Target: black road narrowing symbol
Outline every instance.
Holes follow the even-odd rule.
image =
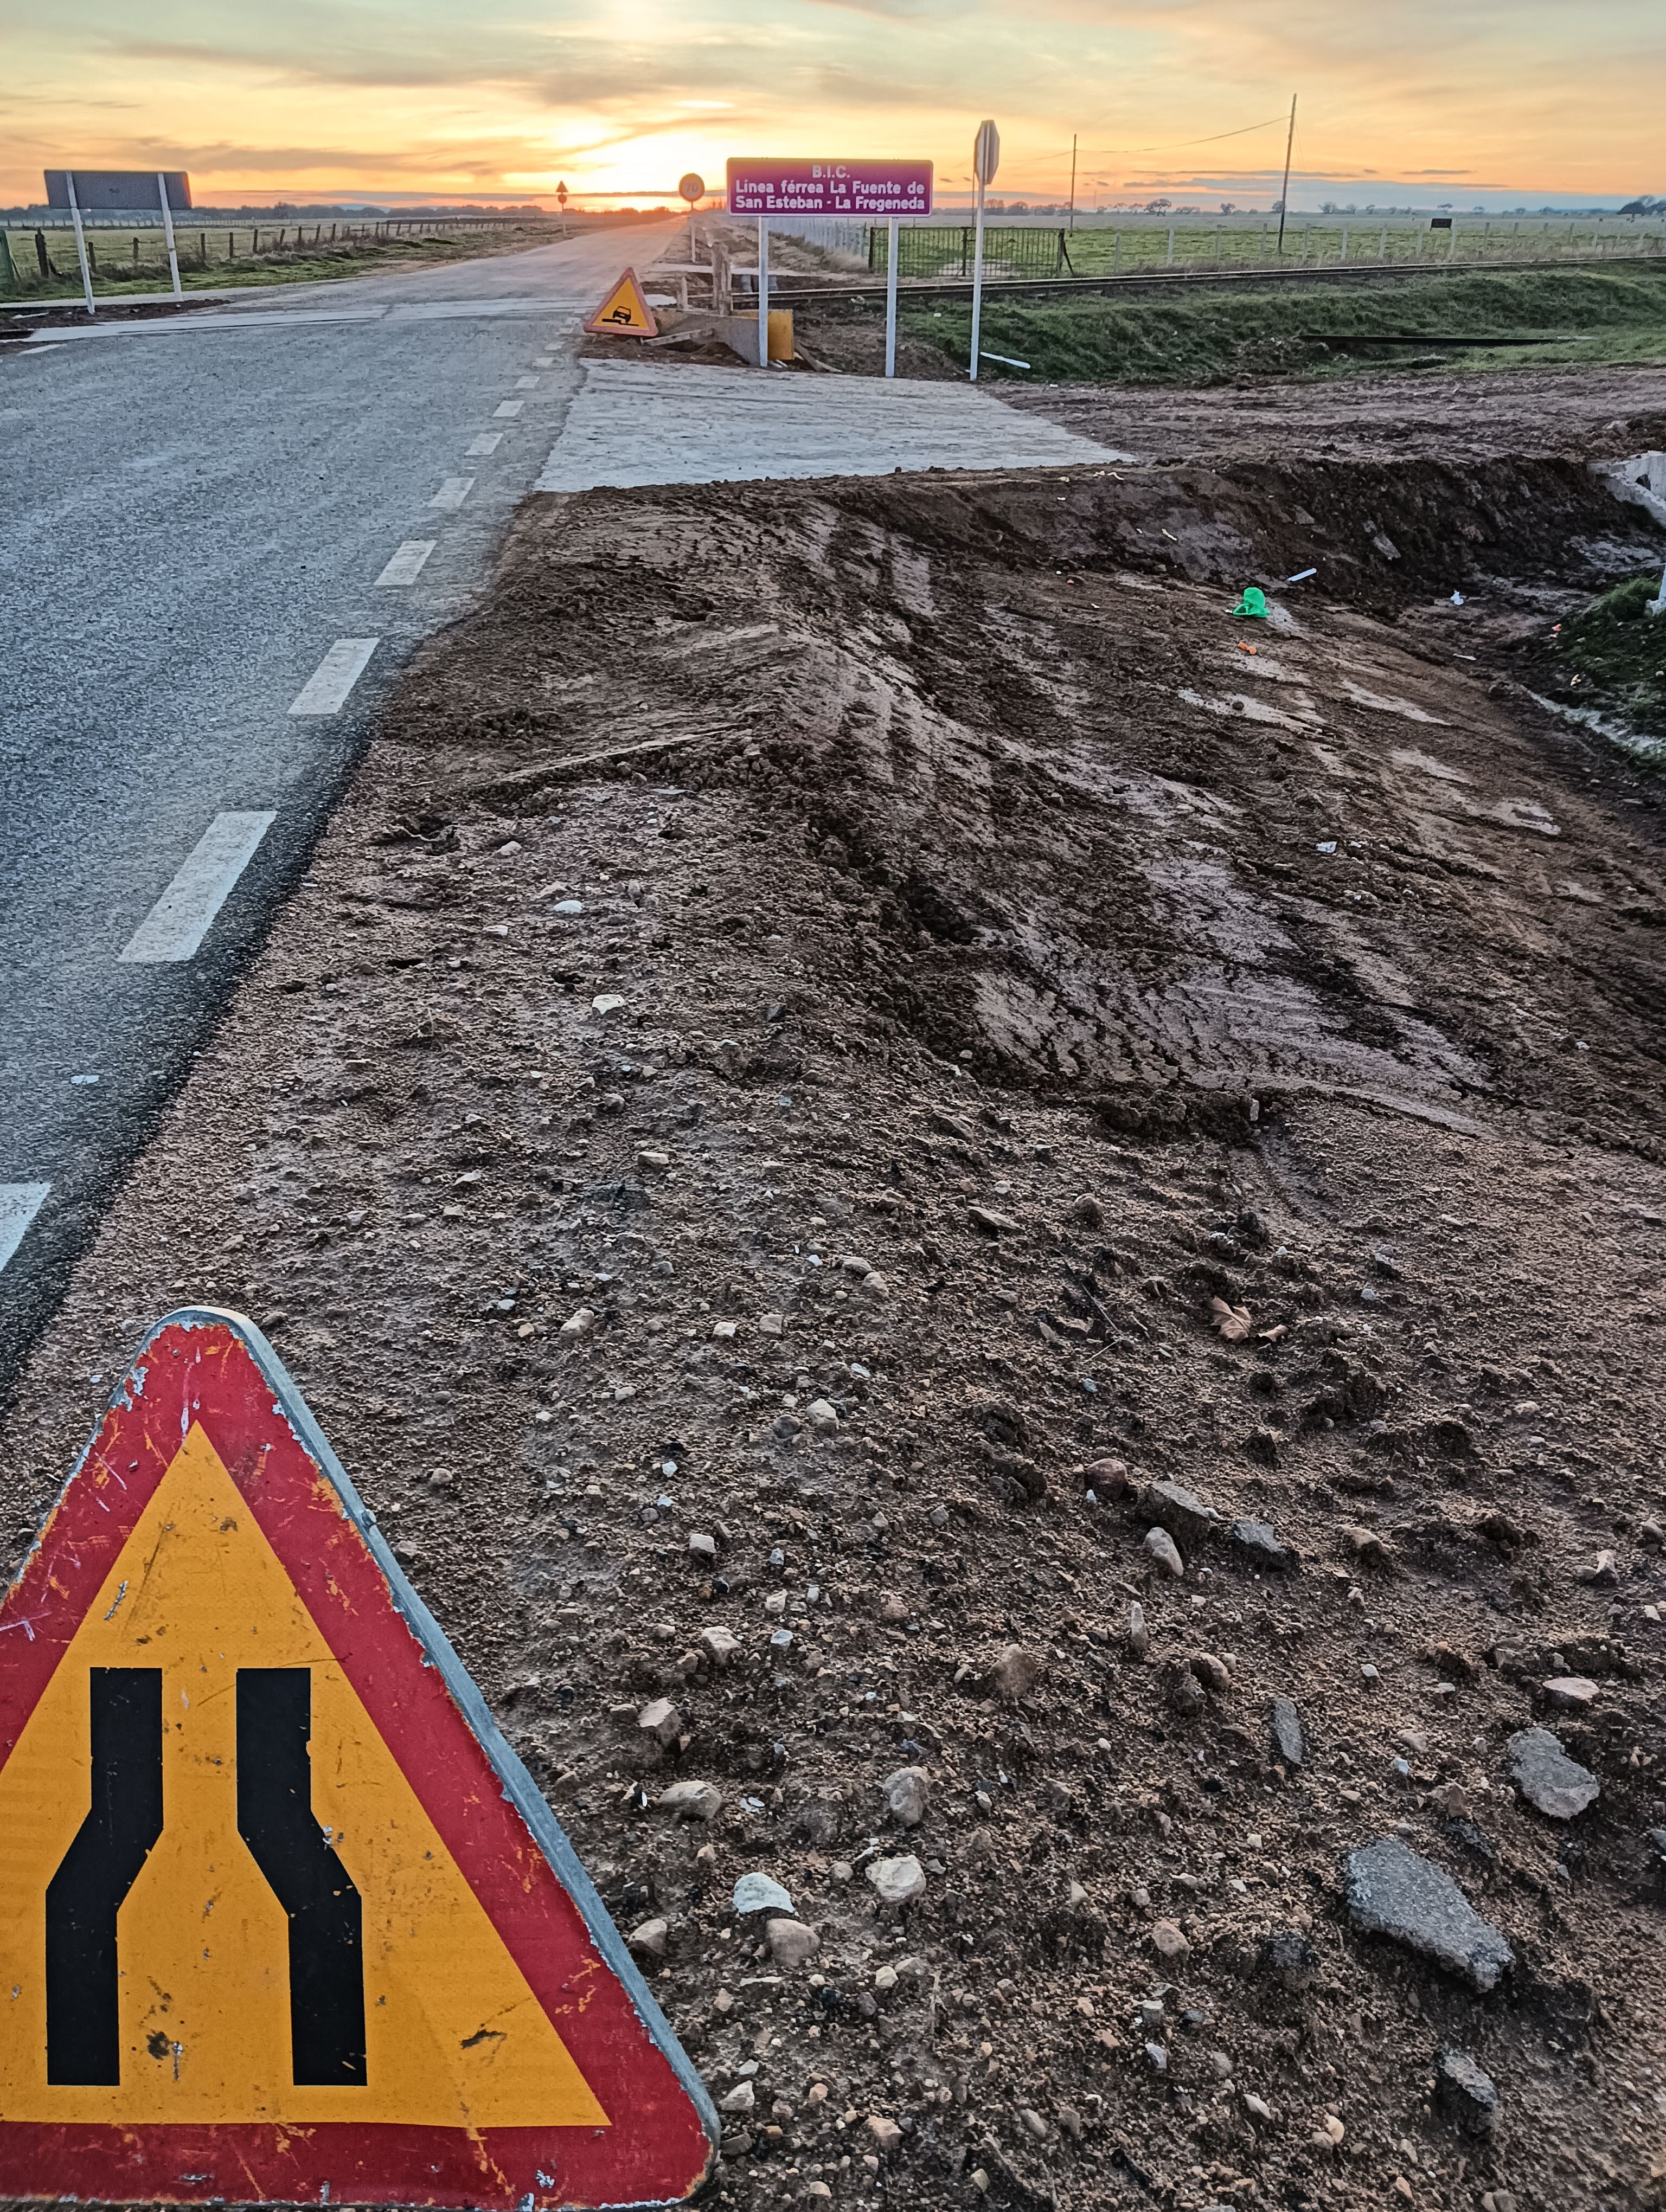
[[[46,2079],[52,2085],[116,2085],[120,2080],[117,1915],[163,1826],[161,1670],[151,1668],[90,1669],[91,1808],[47,1888],[46,1900]]]
[[[311,1810],[311,1671],[304,1668],[237,1670],[237,1823],[240,1834],[288,1917],[292,2075],[296,2086],[367,2084],[361,1897]],[[46,1899],[46,2075],[52,2086],[120,2085],[119,1911],[163,1829],[161,1669],[94,1668],[90,1670],[91,1806],[47,1889]]]
[[[288,1916],[293,2077],[296,2085],[367,2084],[361,1897],[313,1814],[311,1802],[311,1674],[308,1668],[240,1669],[237,1674],[237,1820],[241,1837]]]

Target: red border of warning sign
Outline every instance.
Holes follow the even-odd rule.
[[[0,1607],[0,1763],[3,1766],[108,1571],[193,1422],[208,1436],[365,1707],[613,2124],[607,2128],[465,2130],[380,2124],[66,2124],[0,2121],[0,2195],[10,2198],[500,2207],[637,2205],[681,2201],[706,2177],[716,2117],[557,1825],[429,1612],[410,1589],[278,1360],[250,1322],[204,1310],[170,1316],[153,1333]]]

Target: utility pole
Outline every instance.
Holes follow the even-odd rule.
[[[1287,206],[1297,101],[1297,95],[1292,94],[1291,106],[1283,185],[1280,205],[1280,220],[1277,251],[1282,256]]]
[[[1073,233],[1074,222],[1074,205],[1076,192],[1078,135],[1073,133],[1072,160],[1069,204],[1068,228]]]

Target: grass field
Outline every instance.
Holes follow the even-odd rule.
[[[1666,254],[1666,229],[1658,220],[1450,217],[1450,228],[1433,230],[1429,216],[1291,216],[1280,246],[1276,216],[1174,215],[1092,218],[1073,228],[1054,217],[1013,222],[994,215],[985,234],[986,267],[990,276],[1093,276],[1149,273],[1168,266],[1187,270],[1352,266],[1445,267]],[[971,227],[964,216],[959,221],[903,225],[899,240],[899,275],[905,279],[958,278],[970,274]],[[846,267],[862,262],[879,274],[888,261],[885,228],[836,226]]]
[[[1179,297],[1077,295],[1055,301],[986,300],[982,330],[982,349],[1029,364],[1022,368],[986,360],[980,374],[1017,380],[1201,384],[1264,374],[1337,374],[1388,366],[1508,367],[1559,362],[1652,362],[1666,360],[1666,264],[1643,264],[1622,270],[1547,270],[1438,274],[1382,288],[1291,287],[1188,293]],[[964,362],[970,341],[970,305],[958,301],[903,306],[903,328]]]
[[[488,252],[543,243],[562,232],[556,224],[495,225],[477,229],[457,226],[402,231],[380,224],[265,222],[208,225],[181,217],[175,225],[181,283],[185,291],[312,281],[358,274],[392,262],[448,261]],[[15,304],[81,297],[82,287],[73,230],[66,228],[40,233],[48,266],[43,273],[33,228],[9,226],[0,231],[0,299]],[[168,289],[171,283],[164,234],[159,227],[96,227],[86,234],[95,267],[94,296],[112,298]]]

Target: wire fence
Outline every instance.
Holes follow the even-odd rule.
[[[988,225],[984,238],[985,276],[1034,279],[1137,275],[1169,268],[1196,272],[1352,266],[1443,267],[1568,260],[1640,260],[1666,254],[1666,233],[1658,226],[1583,222],[1450,221],[1290,218],[1280,245],[1277,216],[1257,222],[1143,221],[1121,225]],[[897,228],[899,279],[950,281],[971,277],[975,249],[974,226],[903,223]],[[859,257],[875,276],[887,274],[890,241],[887,225],[818,226],[794,224],[790,234]],[[848,236],[823,238],[819,229],[835,228]]]
[[[540,236],[562,236],[566,227],[558,221],[540,224],[517,218],[380,218],[362,222],[210,222],[175,214],[175,238],[182,278],[219,269],[233,276],[248,271],[252,264],[287,264],[303,260],[351,260],[397,245],[491,233],[535,231]],[[152,219],[104,212],[82,217],[88,260],[96,289],[167,286],[170,280],[165,233],[159,216]],[[67,286],[79,287],[80,275],[74,230],[67,217],[46,222],[0,225],[0,298],[57,295]]]

